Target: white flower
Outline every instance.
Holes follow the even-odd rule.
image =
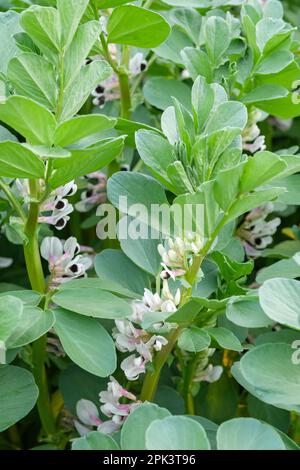
[[[165,338],[166,337],[153,335],[147,342],[141,342],[137,345],[136,350],[146,361],[147,362],[152,362],[152,350],[159,351],[163,348],[162,347],[168,344],[168,340]]]
[[[257,124],[260,121],[264,119],[267,116],[258,109],[253,109],[249,115],[247,127],[245,129],[242,134],[243,149],[251,153],[255,153],[258,151],[262,151],[266,149],[265,140],[265,136],[261,135],[261,131]]]
[[[169,239],[166,247],[162,244],[158,244],[158,251],[162,259],[162,267],[164,268],[161,274],[161,279],[166,279],[171,278],[175,280],[178,277],[184,276],[189,265],[189,261],[192,255],[197,255],[203,247],[203,238],[198,234],[188,233],[184,239],[176,236],[175,240]]]
[[[145,361],[142,356],[137,357],[133,354],[124,359],[121,364],[121,368],[124,372],[127,379],[131,381],[133,381],[137,380],[140,374],[145,373]]]
[[[125,420],[119,420],[121,421],[117,422],[113,420],[103,421],[97,428],[97,432],[98,431],[104,434],[110,434],[114,432],[119,431],[124,421]]]
[[[147,64],[146,59],[145,61],[143,55],[141,52],[137,52],[130,60],[129,65],[129,69],[130,75],[135,76],[146,70],[147,66]]]
[[[140,336],[142,331],[135,328],[132,323],[128,320],[124,319],[125,320],[114,320],[117,328],[113,330],[113,334],[112,335],[115,340],[117,349],[122,352],[132,352],[136,349],[136,345],[140,342]]]
[[[54,225],[56,229],[61,230],[65,227],[67,223],[70,219],[69,214],[73,212],[73,207],[66,198],[71,196],[75,194],[77,190],[77,187],[73,180],[67,184],[56,189],[43,203],[40,207],[40,211],[39,222]]]
[[[119,430],[127,416],[130,414],[134,407],[140,405],[136,401],[136,397],[125,389],[112,377],[110,377],[110,381],[107,386],[107,390],[100,392],[99,396],[100,398],[100,402],[104,404],[100,408],[103,414],[112,419],[101,423],[98,427],[98,431],[105,433],[111,433]],[[123,397],[134,402],[134,403],[123,404],[118,401]]]
[[[49,264],[49,270],[51,274],[51,287],[55,287],[60,284],[72,279],[80,277],[86,277],[86,272],[92,265],[92,261],[90,257],[80,253],[81,249],[75,237],[71,237],[63,243],[61,240],[56,237],[46,237],[41,244],[41,255]]]
[[[219,380],[223,372],[223,367],[221,366],[214,366],[210,363],[207,368],[200,372],[195,379],[196,383],[197,382],[205,381],[211,383],[215,382]]]
[[[90,401],[85,399],[82,399],[77,402],[76,408],[76,412],[78,417],[83,424],[90,426],[98,426],[101,422],[100,418],[99,420],[99,415],[98,410],[96,406],[93,402]]]
[[[266,222],[266,219],[274,209],[273,203],[269,203],[252,210],[245,218],[244,222],[240,226],[237,231],[237,235],[241,240],[248,256],[252,257],[256,257],[260,255],[262,250],[264,249],[273,242],[273,236],[276,232],[278,227],[281,223],[281,219],[277,217]]]
[[[106,102],[115,100],[120,98],[119,84],[119,80],[116,74],[113,74],[111,77],[104,81],[99,84],[92,93],[93,99],[93,105],[103,108]]]

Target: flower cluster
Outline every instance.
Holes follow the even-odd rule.
[[[153,294],[150,290],[145,289],[142,300],[135,300],[132,304],[132,314],[129,318],[115,321],[116,326],[113,331],[113,336],[115,340],[117,349],[122,352],[135,352],[122,361],[121,368],[124,372],[128,380],[133,381],[138,379],[139,375],[145,373],[147,363],[152,362],[154,353],[160,351],[168,342],[164,336],[158,335],[151,335],[143,329],[135,327],[134,323],[140,325],[148,314],[152,312],[162,312],[168,315],[176,311],[180,301],[180,290],[178,289],[174,296],[170,291],[167,281],[165,280],[161,297],[158,293]],[[158,318],[158,322],[153,325],[154,329],[159,330],[163,324]]]
[[[254,152],[262,151],[266,149],[265,140],[265,136],[261,134],[260,129],[257,124],[260,120],[262,120],[264,116],[262,112],[255,108],[249,113],[248,124],[242,135],[243,143],[243,149],[251,153],[256,153]]]
[[[106,202],[107,198],[106,188],[107,186],[107,179],[105,174],[99,171],[87,175],[86,178],[88,181],[86,189],[82,192],[81,196],[81,200],[77,203],[75,205],[76,210],[80,212],[88,212],[94,207]]]
[[[273,236],[276,232],[282,220],[278,217],[274,218],[268,221],[266,219],[274,210],[274,205],[271,203],[267,203],[253,210],[247,214],[243,222],[239,227],[237,231],[237,235],[241,240],[244,246],[247,255],[254,258],[260,256],[262,250],[264,249],[273,242]]]
[[[131,352],[136,351],[139,355],[132,354],[122,361],[121,368],[124,372],[128,380],[132,381],[137,380],[140,374],[145,373],[145,366],[148,362],[152,362],[152,355],[153,351],[161,351],[162,346],[166,345],[168,341],[165,337],[156,335],[151,336],[144,330],[135,328],[130,320],[124,319],[126,320],[115,320],[116,327],[113,331],[113,336],[115,340],[117,349],[122,352]]]
[[[67,281],[78,278],[86,277],[86,272],[92,265],[92,259],[86,254],[81,253],[91,251],[87,248],[82,249],[78,243],[75,237],[71,237],[64,242],[56,237],[46,237],[41,244],[41,256],[48,261],[50,275],[49,284],[50,288],[54,288]]]
[[[70,215],[73,211],[73,206],[69,202],[67,198],[73,196],[77,190],[77,186],[72,180],[71,182],[54,190],[40,206],[39,223],[45,223],[53,226],[58,230],[62,230],[66,225],[70,218]],[[17,179],[15,182],[15,186],[19,194],[27,205],[30,201],[30,197],[29,184],[28,180],[21,180]]]
[[[135,300],[132,305],[133,309],[133,312],[130,319],[136,323],[141,323],[144,319],[145,315],[150,312],[159,312],[172,313],[176,311],[180,301],[181,296],[179,288],[174,295],[170,291],[169,286],[167,280],[164,280],[163,283],[162,295],[161,296],[157,293],[153,294],[150,290],[146,289],[144,291],[144,295],[142,300]]]
[[[162,265],[164,269],[161,274],[162,279],[167,279],[171,277],[174,281],[177,277],[184,276],[188,267],[189,261],[191,255],[197,255],[203,247],[203,240],[199,235],[188,234],[186,238],[175,237],[175,240],[169,239],[167,248],[161,244],[158,245],[158,251],[162,258]]]
[[[95,428],[100,432],[108,434],[119,430],[127,417],[135,408],[139,406],[141,402],[137,401],[135,396],[122,387],[113,377],[110,377],[110,382],[108,383],[107,390],[100,392],[99,397],[102,404],[100,407],[101,412],[110,419],[105,421],[100,420],[98,409],[95,404],[88,400],[82,399],[77,403],[76,410],[79,420],[74,421],[75,426],[80,435],[83,435],[89,432]],[[133,403],[120,403],[120,399],[126,399],[131,401]]]

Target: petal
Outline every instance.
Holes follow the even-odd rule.
[[[41,256],[52,264],[54,263],[62,256],[63,252],[63,247],[61,242],[59,238],[55,237],[47,237],[42,241],[41,248]]]
[[[101,423],[100,422],[98,410],[96,406],[93,402],[90,401],[85,399],[82,399],[77,402],[76,409],[76,411],[77,415],[81,422],[87,425],[91,425],[94,426]]]

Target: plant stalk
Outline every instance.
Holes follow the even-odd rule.
[[[32,200],[29,210],[29,214],[25,229],[25,233],[27,240],[24,246],[24,252],[27,270],[32,289],[42,294],[46,292],[46,285],[40,256],[38,240],[38,227],[39,205],[36,201],[39,195],[39,188],[37,180],[30,180],[30,193]],[[37,406],[42,426],[45,432],[49,436],[55,434],[55,421],[52,413],[45,369],[46,344],[47,338],[45,334],[44,336],[35,341],[32,346],[33,372],[36,383],[39,389],[39,396],[37,402]]]

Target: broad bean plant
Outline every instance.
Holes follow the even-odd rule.
[[[300,274],[299,183],[300,49],[296,3],[273,0],[42,0],[6,0],[0,4],[0,228],[0,449],[97,450],[300,450]]]

